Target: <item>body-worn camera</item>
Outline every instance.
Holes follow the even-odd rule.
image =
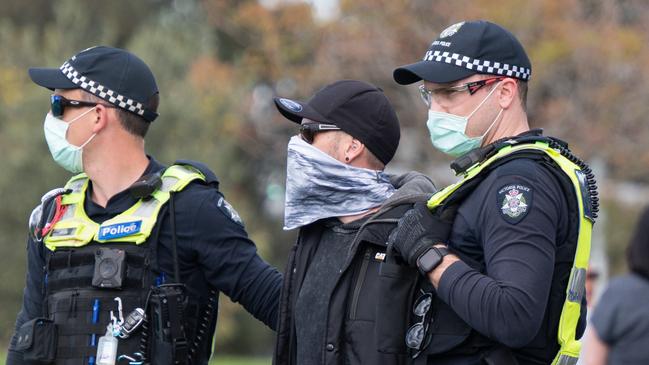
[[[120,289],[122,286],[125,269],[125,258],[126,254],[124,250],[104,247],[96,250],[95,255],[95,259],[94,272],[92,280],[92,285],[99,288]]]

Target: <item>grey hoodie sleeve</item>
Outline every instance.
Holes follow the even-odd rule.
[[[420,201],[427,201],[437,190],[435,185],[432,179],[425,175],[415,171],[411,171],[401,175],[391,174],[388,175],[390,182],[396,189],[395,193],[383,204],[382,209],[408,203],[412,203]]]

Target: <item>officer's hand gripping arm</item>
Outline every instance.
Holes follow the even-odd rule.
[[[424,202],[417,202],[412,209],[406,212],[390,235],[388,241],[388,246],[393,248],[410,266],[416,267],[418,258],[430,248],[437,244],[445,244],[450,234],[456,211],[456,207],[448,207],[445,209],[438,209],[434,212],[430,211]]]

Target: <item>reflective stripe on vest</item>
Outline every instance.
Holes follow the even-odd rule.
[[[581,342],[576,340],[576,331],[579,318],[582,299],[585,291],[585,276],[590,254],[591,237],[593,222],[592,218],[585,214],[584,197],[588,197],[588,194],[584,194],[585,185],[585,177],[580,168],[546,143],[541,141],[530,144],[525,144],[503,147],[497,153],[486,160],[471,167],[464,175],[462,180],[443,189],[432,196],[427,205],[432,210],[441,205],[461,186],[475,177],[492,163],[513,153],[530,150],[543,152],[553,160],[569,178],[575,190],[579,210],[580,222],[576,251],[565,300],[562,308],[558,330],[558,341],[560,349],[551,365],[566,365],[575,363],[580,353]]]
[[[66,210],[61,220],[57,222],[44,240],[46,247],[53,251],[60,247],[81,247],[92,241],[101,243],[112,242],[128,242],[141,245],[149,237],[156,223],[160,209],[169,199],[170,193],[182,190],[193,180],[206,180],[202,174],[190,166],[184,165],[173,165],[165,170],[162,176],[162,186],[152,194],[152,198],[147,200],[140,199],[135,205],[111,219],[99,224],[91,220],[86,214],[84,208],[84,202],[89,180],[85,173],[73,176],[64,187],[72,191],[61,198]]]

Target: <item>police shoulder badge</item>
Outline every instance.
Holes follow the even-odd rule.
[[[520,184],[507,184],[499,189],[497,195],[497,202],[502,218],[511,224],[515,224],[521,221],[528,213],[532,206],[532,199],[533,193],[530,187]]]
[[[237,211],[233,208],[231,204],[226,201],[223,197],[220,197],[218,201],[217,205],[225,214],[227,216],[232,220],[237,223],[243,226],[244,224],[240,216]]]

